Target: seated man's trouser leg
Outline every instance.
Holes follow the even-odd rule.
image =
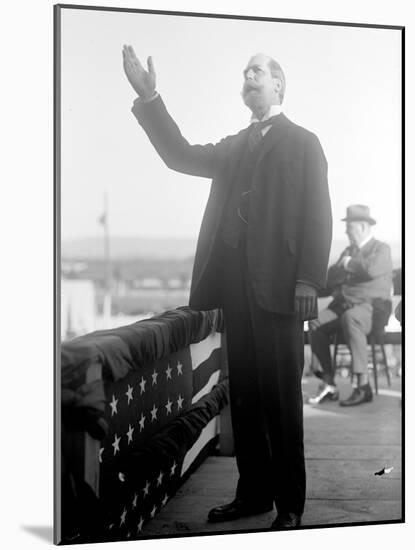
[[[372,317],[373,309],[371,304],[363,303],[354,306],[344,312],[340,318],[330,309],[326,309],[319,313],[318,320],[321,323],[319,327],[311,332],[312,362],[312,367],[315,374],[328,384],[335,385],[335,374],[330,353],[330,348],[331,336],[341,327],[345,341],[350,350],[352,358],[352,369],[355,374],[367,374],[367,335],[370,331],[372,326]]]
[[[303,421],[301,379],[303,367],[303,324],[291,316],[281,316],[267,312],[256,305],[251,285],[246,276],[247,269],[244,249],[233,249],[229,247],[226,252],[223,280],[223,308],[225,316],[228,353],[231,412],[236,456],[239,474],[236,496],[257,502],[275,502],[279,513],[286,511],[302,514],[305,500],[305,472],[303,438]]]
[[[318,316],[319,327],[312,331],[310,335],[312,354],[312,370],[317,377],[322,379],[326,384],[335,385],[335,373],[333,367],[330,351],[331,336],[338,331],[340,324],[340,320],[336,313],[329,309],[323,309]]]
[[[372,320],[373,308],[371,304],[367,303],[363,303],[354,306],[343,313],[341,317],[341,324],[345,340],[350,350],[352,358],[352,369],[354,374],[367,374],[368,370],[367,345],[367,340],[366,336],[370,333],[372,325]]]

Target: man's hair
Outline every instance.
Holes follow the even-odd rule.
[[[271,74],[273,78],[278,78],[281,80],[282,86],[281,90],[279,91],[279,95],[281,103],[283,102],[286,86],[285,76],[283,71],[281,67],[277,61],[270,57],[269,60],[268,64]]]

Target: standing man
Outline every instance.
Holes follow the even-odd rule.
[[[271,528],[284,529],[300,526],[305,502],[305,476],[301,380],[303,368],[303,321],[317,316],[317,289],[325,285],[331,237],[331,210],[327,181],[327,164],[318,137],[290,121],[281,111],[285,89],[285,76],[279,64],[267,55],[258,54],[251,58],[243,73],[242,98],[252,113],[250,125],[235,135],[226,137],[216,144],[190,145],[181,134],[156,90],[156,77],[152,58],[147,58],[148,71],[141,65],[131,46],[123,46],[123,59],[126,76],[139,97],[134,102],[132,111],[166,165],[179,172],[213,179],[210,193],[199,236],[193,271],[189,305],[196,310],[224,309],[227,338],[231,413],[239,478],[234,501],[209,511],[208,521],[226,521],[271,510],[275,501],[278,515]]]
[[[313,368],[317,376],[323,380],[316,396],[309,399],[309,404],[318,404],[327,401],[336,401],[340,398],[335,382],[335,373],[330,354],[330,336],[341,328],[352,357],[353,391],[347,399],[339,401],[341,406],[354,406],[372,401],[373,395],[368,376],[367,336],[371,332],[374,305],[388,313],[392,289],[392,264],[390,246],[375,239],[372,234],[372,227],[376,222],[370,215],[369,207],[362,205],[352,205],[347,208],[346,218],[341,221],[346,221],[346,232],[350,244],[342,253],[338,261],[328,271],[328,287],[334,298],[327,308],[321,311],[317,319],[310,321]]]

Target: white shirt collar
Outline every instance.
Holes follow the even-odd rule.
[[[261,121],[265,121],[273,116],[274,116],[278,115],[282,113],[282,105],[274,104],[272,104],[268,112],[261,120]],[[256,116],[256,115],[252,114],[250,122],[252,123],[259,122],[259,120]]]
[[[359,249],[361,249],[374,237],[372,236],[374,235],[370,234],[358,245]]]

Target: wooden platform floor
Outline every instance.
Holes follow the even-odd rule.
[[[317,406],[304,405],[307,479],[307,497],[303,526],[358,523],[401,519],[401,465],[401,396],[400,379],[393,379],[392,388],[388,389],[382,376],[380,380],[380,391],[373,403],[350,408],[341,408],[336,402]],[[210,456],[182,487],[153,520],[144,527],[142,534],[146,536],[196,534],[267,529],[277,513],[273,512],[220,524],[211,524],[206,521],[207,512],[213,507],[233,500],[237,477],[235,459],[228,457]],[[317,383],[314,378],[304,378],[303,391],[305,400],[316,391]],[[347,380],[340,380],[339,385],[341,397],[348,397],[350,386]],[[392,466],[391,474],[380,476],[373,475],[380,469]]]

